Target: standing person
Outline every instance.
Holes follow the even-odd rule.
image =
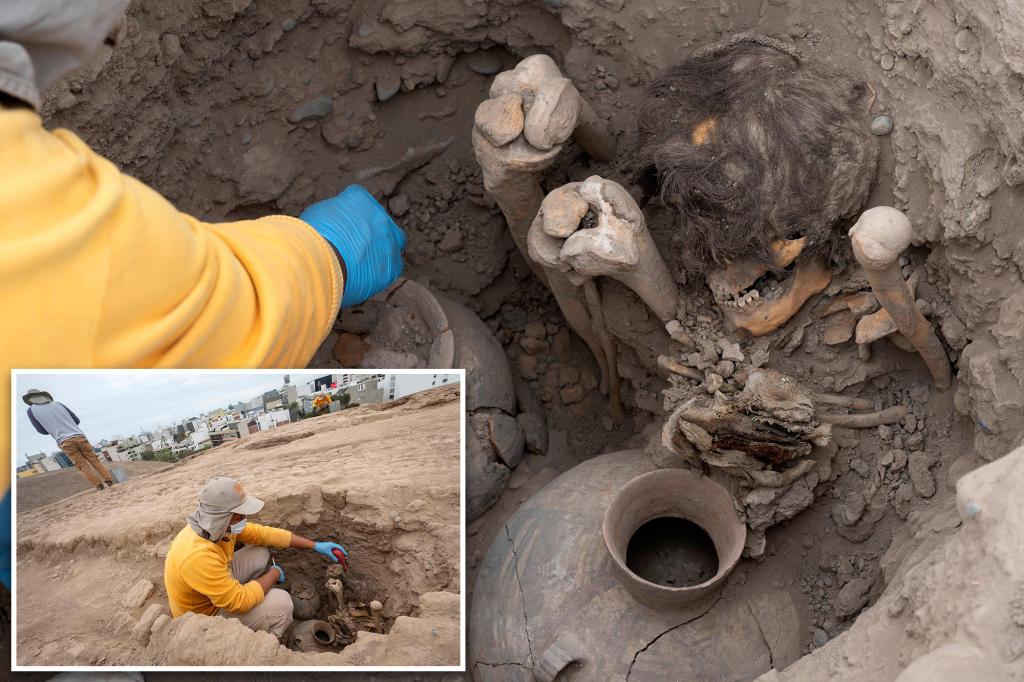
[[[88,482],[100,490],[104,490],[104,483],[111,487],[115,482],[110,473],[97,456],[93,447],[79,428],[80,421],[76,414],[60,402],[54,402],[50,393],[36,389],[30,389],[23,395],[23,400],[28,406],[28,418],[38,433],[52,436],[60,449],[64,451]]]

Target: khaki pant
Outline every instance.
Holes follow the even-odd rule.
[[[76,467],[80,471],[90,484],[97,485],[104,481],[109,483],[113,481],[111,474],[98,458],[92,446],[84,436],[76,436],[63,440],[59,446],[68,456]]]
[[[253,630],[270,632],[280,639],[292,624],[293,603],[289,592],[272,587],[266,594],[263,601],[245,613],[233,613],[220,608],[217,615],[227,618],[235,618]],[[270,560],[269,550],[265,547],[249,545],[235,552],[230,567],[232,576],[243,584],[261,575],[267,571]]]

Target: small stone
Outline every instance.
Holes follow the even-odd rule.
[[[527,323],[524,327],[524,334],[529,337],[537,339],[544,339],[546,335],[546,327],[544,323],[540,321],[535,320]]]
[[[546,423],[543,414],[530,412],[526,413],[521,413],[516,417],[524,434],[526,446],[530,451],[541,455],[546,454],[548,445],[548,437]]]
[[[246,131],[241,138],[241,145],[247,145],[251,143],[253,139],[253,135],[251,131]]]
[[[410,210],[411,204],[408,196],[403,193],[399,193],[391,198],[388,203],[388,208],[392,216],[399,217],[405,215]]]
[[[850,469],[854,471],[863,478],[868,478],[870,474],[870,467],[861,458],[853,458],[850,462]]]
[[[879,425],[877,430],[879,438],[886,441],[891,440],[893,436],[893,432],[891,427],[887,425]]]
[[[525,436],[517,419],[503,413],[499,413],[490,416],[488,437],[492,446],[499,457],[509,468],[515,468],[521,459],[525,443]]]
[[[604,85],[610,90],[615,90],[619,87],[619,82],[617,78],[611,75],[607,75],[604,79]]]
[[[909,434],[915,431],[917,426],[917,422],[916,418],[913,413],[909,413],[904,416],[903,421],[903,427],[905,431]]]
[[[895,59],[892,54],[886,53],[881,56],[880,61],[880,65],[882,69],[888,71],[893,69],[895,65]]]
[[[520,374],[526,379],[531,380],[537,378],[538,359],[534,355],[524,354],[518,357],[517,364]]]
[[[575,385],[565,387],[560,390],[560,396],[563,403],[567,405],[579,402],[585,397],[586,391],[580,383]]]
[[[155,585],[151,581],[144,579],[139,579],[128,591],[123,598],[122,603],[126,608],[133,609],[142,606],[155,590]]]
[[[745,358],[738,343],[732,343],[728,342],[723,339],[719,339],[718,345],[722,352],[720,357],[724,360],[730,360],[736,362],[742,362]]]
[[[830,638],[827,632],[823,629],[819,627],[812,627],[812,641],[816,647],[822,647],[828,642]]]
[[[578,368],[570,366],[565,366],[560,369],[559,378],[561,385],[577,384],[580,380],[580,371]]]
[[[450,227],[446,232],[443,238],[438,244],[438,248],[442,251],[450,253],[461,250],[464,246],[463,234],[460,228],[454,227]]]
[[[598,378],[591,371],[582,371],[580,383],[586,391],[593,391],[598,387],[599,383]]]
[[[847,526],[851,526],[859,521],[866,509],[866,501],[863,494],[859,492],[851,492],[846,495],[843,503],[838,508],[838,512],[836,520]]]
[[[163,62],[164,66],[172,66],[180,56],[181,52],[180,40],[178,36],[174,34],[165,34],[160,40],[161,58]]]
[[[866,605],[873,582],[865,578],[854,578],[844,585],[840,590],[836,598],[833,609],[834,615],[840,619],[848,618],[856,614]]]
[[[893,119],[887,115],[878,115],[872,121],[870,127],[872,134],[879,136],[884,136],[890,134],[894,127]]]
[[[735,363],[730,360],[720,360],[715,366],[715,371],[725,379],[731,378],[735,371]]]
[[[905,447],[912,450],[920,449],[924,441],[924,435],[921,431],[917,431],[906,438]]]
[[[721,375],[714,373],[709,373],[706,378],[706,390],[709,394],[713,395],[720,390],[724,383],[724,380]]]
[[[496,50],[486,50],[473,53],[467,58],[467,66],[476,73],[486,76],[497,74],[502,68],[502,63],[500,55]]]
[[[548,351],[548,344],[543,340],[531,337],[524,337],[520,340],[520,344],[527,353],[531,355],[538,355]]]
[[[281,25],[283,31],[287,33],[295,29],[297,25],[296,19],[288,18],[283,21]]]
[[[379,76],[374,82],[374,86],[377,97],[380,102],[384,102],[395,96],[399,91],[401,87],[401,79],[399,74],[395,73],[390,73]]]
[[[168,624],[172,621],[171,617],[168,614],[162,613],[157,616],[151,627],[151,634],[155,634],[161,630]]]
[[[932,497],[936,491],[936,486],[934,477],[929,468],[934,465],[934,462],[928,454],[922,451],[911,452],[908,458],[908,466],[911,482],[917,495],[921,497],[928,498]]]
[[[145,610],[133,629],[131,635],[132,638],[144,645],[148,644],[150,634],[153,626],[158,617],[163,614],[167,614],[167,607],[159,603],[152,604]]]
[[[320,95],[297,106],[288,116],[288,122],[295,123],[322,118],[333,111],[333,102],[330,96],[326,95]]]
[[[887,467],[893,464],[895,458],[892,450],[889,450],[880,458],[879,463],[883,466]]]

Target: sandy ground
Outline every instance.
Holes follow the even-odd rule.
[[[24,512],[44,506],[71,496],[85,492],[93,492],[94,489],[76,468],[67,468],[26,478],[19,478],[15,480],[18,512]],[[130,479],[152,474],[167,468],[169,464],[165,462],[130,462],[104,463],[110,468],[122,466]]]
[[[18,663],[26,664],[216,664],[225,662],[275,664],[458,664],[459,636],[460,421],[458,387],[442,387],[391,403],[357,408],[292,424],[208,451],[157,474],[136,478],[111,490],[85,493],[17,516]],[[170,540],[194,507],[196,492],[208,479],[221,475],[233,476],[267,503],[257,521],[321,539],[338,540],[351,551],[351,572],[346,576],[347,592],[363,601],[381,599],[390,631],[388,635],[363,634],[340,654],[301,655],[279,646],[272,636],[251,632],[226,619],[186,616],[159,631],[147,647],[128,637],[137,619],[152,604],[167,604],[162,582],[163,558]],[[325,562],[297,549],[275,552],[291,581],[301,578],[322,582]],[[150,580],[157,589],[137,607],[125,608],[123,598],[141,580]]]

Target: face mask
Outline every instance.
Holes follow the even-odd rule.
[[[228,529],[231,534],[237,534],[241,532],[246,527],[248,519],[244,518],[235,524],[230,525]]]

